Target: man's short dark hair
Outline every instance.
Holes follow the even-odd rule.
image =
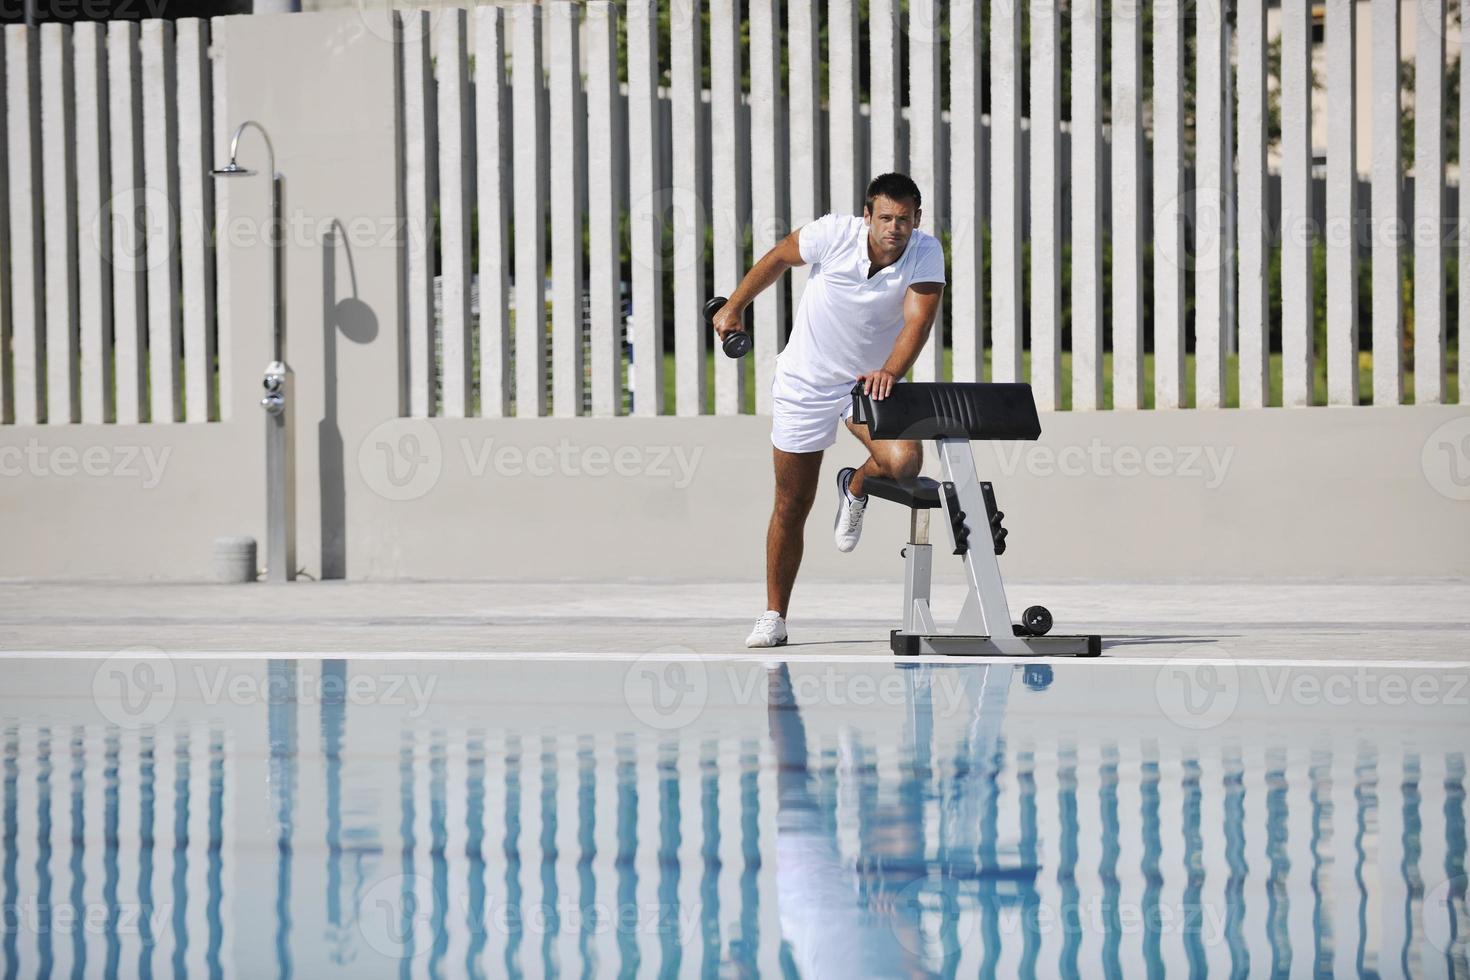
[[[921,209],[921,195],[917,185],[907,174],[893,172],[880,175],[872,179],[867,188],[865,199],[865,210],[871,213],[875,197],[883,196],[895,201],[912,200],[915,210]]]

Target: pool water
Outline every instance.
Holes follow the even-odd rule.
[[[675,648],[640,658],[282,659],[164,657],[139,649],[104,659],[8,658],[0,716],[4,977],[919,976],[1469,976],[1465,776],[1470,708],[1464,665],[1276,665],[1227,660],[1127,665],[1102,662],[893,664],[886,660],[697,658]]]

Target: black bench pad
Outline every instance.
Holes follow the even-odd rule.
[[[940,483],[932,478],[922,477],[895,479],[879,477],[866,477],[863,482],[863,488],[868,495],[888,500],[916,509],[934,509],[942,507]]]
[[[860,381],[852,390],[854,423],[868,425],[872,439],[914,439],[963,438],[973,440],[1037,440],[1040,435],[1040,423],[1031,387],[1023,383],[976,383],[902,382],[895,385],[887,398],[876,401],[865,395]]]

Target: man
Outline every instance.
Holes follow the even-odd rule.
[[[874,178],[868,187],[862,217],[829,214],[792,232],[754,265],[713,321],[719,338],[741,328],[742,313],[757,295],[793,266],[813,265],[788,343],[777,358],[772,397],[775,498],[767,536],[767,609],[745,642],[748,647],[775,647],[787,643],[786,614],[804,549],[803,527],[815,498],[823,452],[834,444],[840,421],[863,443],[870,456],[860,468],[844,467],[837,476],[838,505],[834,531],[837,549],[849,553],[858,543],[867,499],[862,487],[866,477],[912,477],[921,469],[922,449],[919,441],[871,441],[864,429],[851,423],[851,390],[858,381],[873,399],[885,398],[918,358],[939,310],[945,278],[942,247],[937,239],[918,228],[921,212],[920,190],[908,176],[892,172]]]

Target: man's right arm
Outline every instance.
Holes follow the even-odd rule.
[[[718,339],[722,340],[730,332],[741,330],[743,312],[757,295],[773,283],[790,268],[806,264],[801,254],[799,242],[799,229],[795,229],[770,250],[750,269],[714,319],[713,324]]]

